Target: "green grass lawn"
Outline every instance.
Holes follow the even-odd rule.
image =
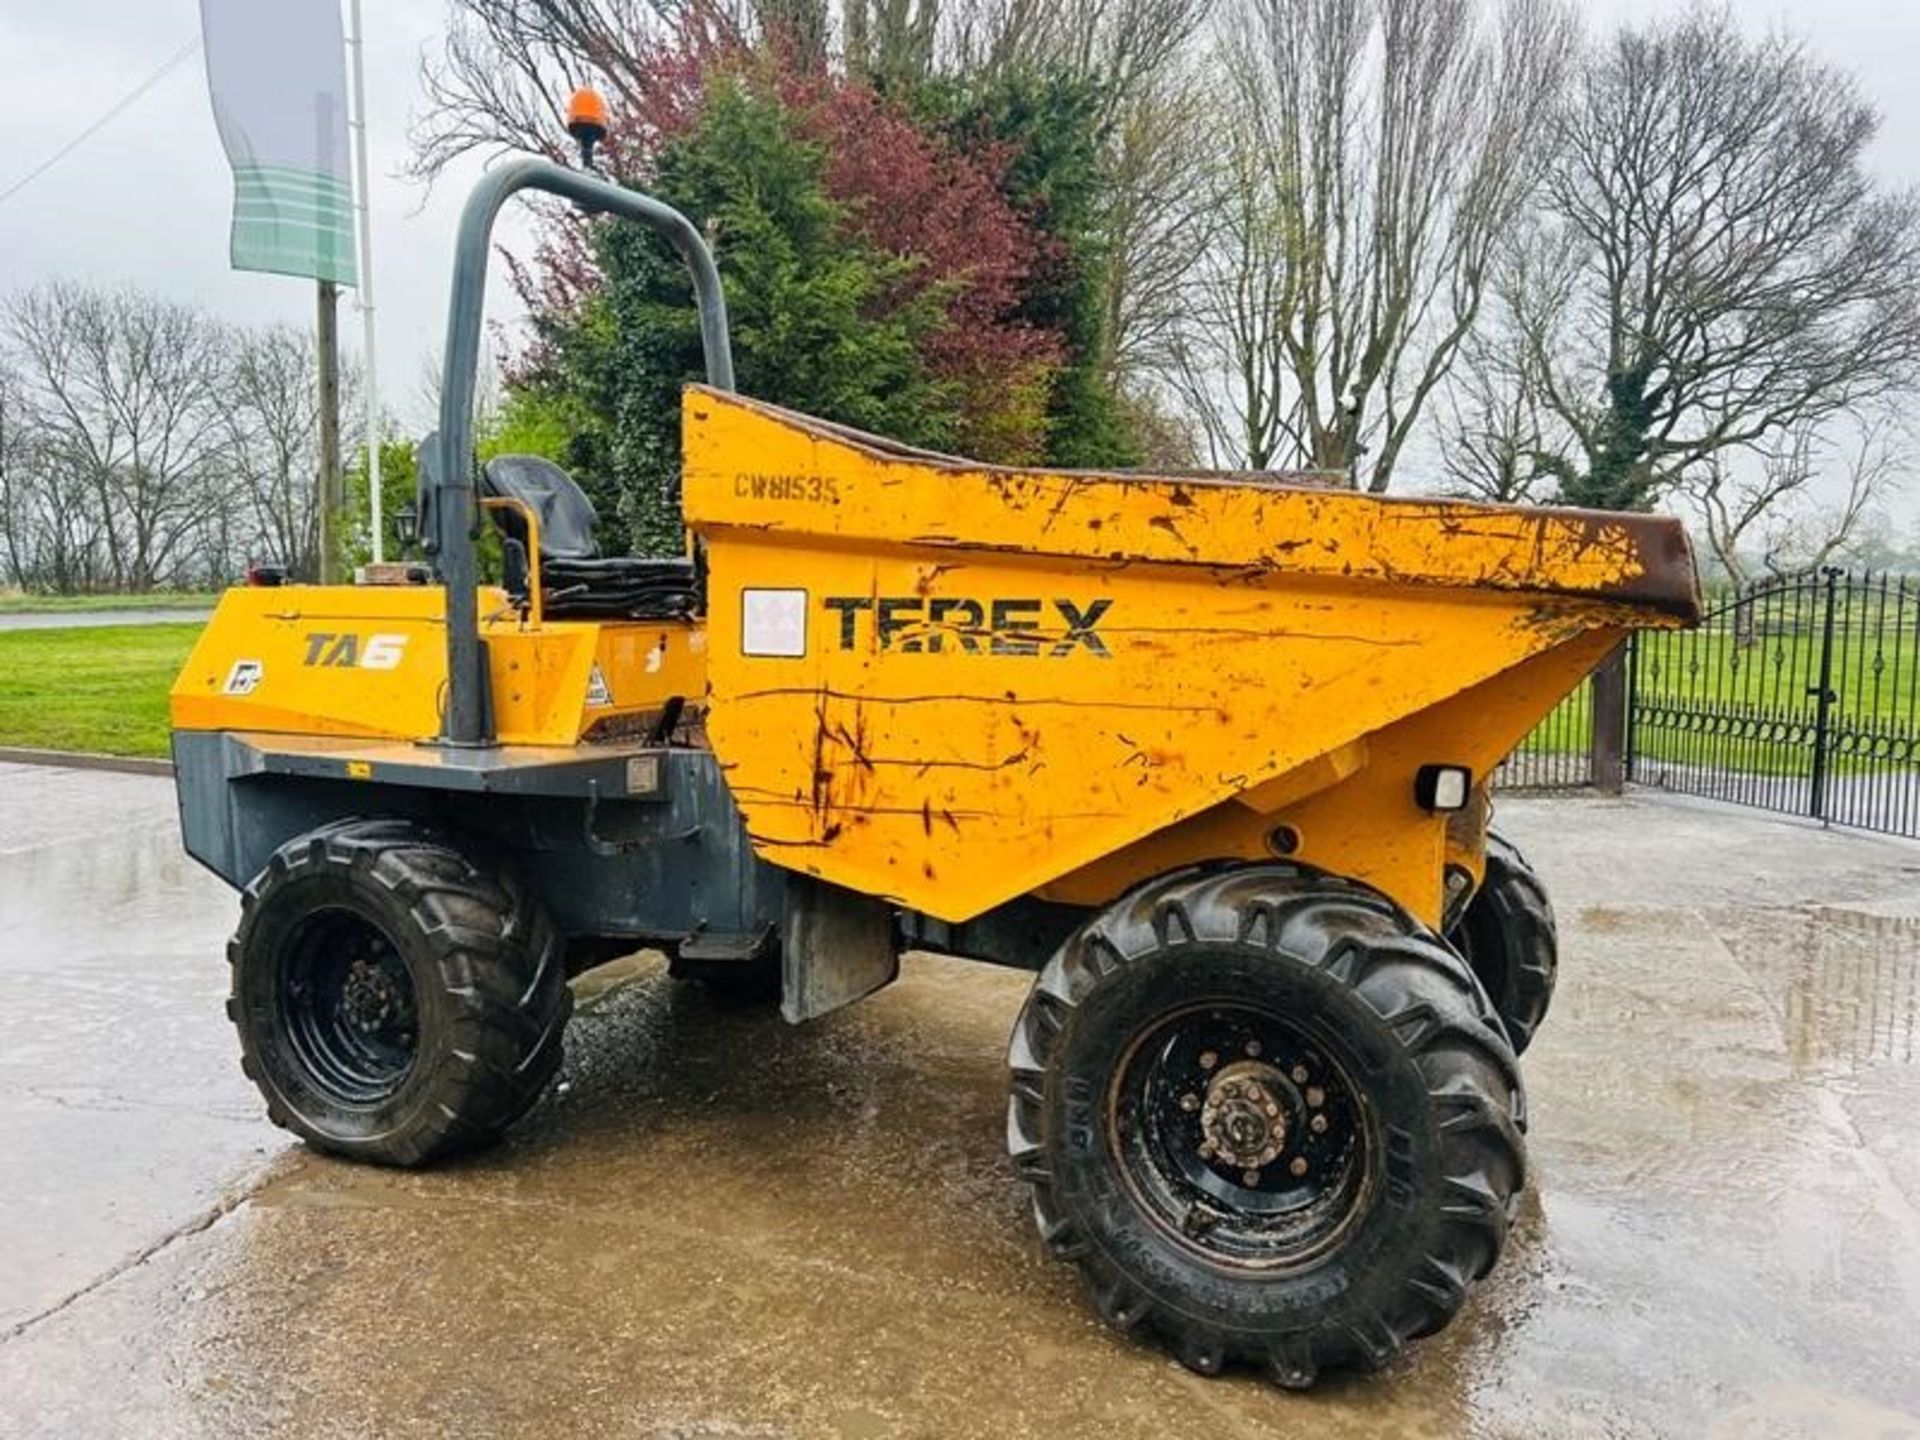
[[[0,746],[75,750],[126,756],[165,758],[169,754],[167,693],[201,628],[198,624],[157,624],[153,625],[0,632]]]
[[[135,594],[51,595],[0,590],[0,614],[31,613],[62,613],[110,610],[187,609],[211,609],[218,599],[218,593],[193,591],[166,591]]]

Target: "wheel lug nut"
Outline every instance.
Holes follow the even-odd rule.
[[[1305,1099],[1309,1107],[1317,1109],[1325,1104],[1325,1094],[1323,1088],[1316,1086],[1311,1086],[1305,1092]]]
[[[1200,1067],[1204,1070],[1213,1070],[1218,1063],[1218,1056],[1216,1052],[1209,1050],[1202,1053],[1199,1058]]]
[[[1309,1121],[1309,1128],[1316,1134],[1324,1134],[1329,1126],[1325,1114],[1314,1114]]]
[[[1261,1174],[1258,1169],[1248,1169],[1243,1172],[1242,1177],[1243,1184],[1249,1188],[1257,1187],[1260,1182]]]
[[[1297,1178],[1305,1176],[1309,1167],[1307,1160],[1303,1157],[1295,1157],[1289,1164],[1288,1168],[1291,1175]]]
[[[1295,1065],[1291,1072],[1291,1078],[1297,1084],[1305,1084],[1309,1077],[1309,1073],[1304,1065]]]

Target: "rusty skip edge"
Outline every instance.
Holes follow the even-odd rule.
[[[1662,615],[1687,626],[1697,624],[1704,608],[1690,540],[1678,517],[1566,507],[1500,505],[1448,497],[1367,494],[1364,498],[1389,509],[1412,507],[1441,511],[1433,519],[1444,530],[1475,514],[1521,516],[1535,522],[1553,520],[1574,528],[1580,547],[1631,547],[1635,563],[1621,576],[1587,586],[1564,586],[1496,574],[1484,576],[1462,588],[1487,588],[1575,598],[1609,600]],[[837,442],[878,461],[904,461],[951,473],[965,473],[1003,482],[1164,483],[1174,485],[1256,485],[1275,490],[1349,493],[1340,476],[1314,472],[1127,471],[1023,468],[991,465],[916,447],[735,393],[723,397],[695,384],[687,387],[690,395],[713,393],[716,400],[769,416],[806,433]],[[1050,553],[1042,548],[1002,544],[948,535],[916,536],[916,542],[930,547],[1016,554]],[[1286,574],[1285,555],[1307,542],[1296,539],[1275,544],[1268,563],[1255,567],[1263,574]],[[1191,562],[1222,570],[1230,578],[1245,578],[1249,567],[1241,563],[1211,564],[1197,554]],[[1102,563],[1124,568],[1132,563],[1161,564],[1164,558],[1115,554]],[[1424,576],[1385,574],[1376,578],[1402,583],[1435,583]],[[736,527],[722,523],[710,527],[721,531]]]
[[[1703,614],[1703,602],[1691,544],[1683,523],[1677,517],[1566,508],[1542,511],[1587,527],[1596,535],[1603,527],[1625,535],[1634,549],[1639,572],[1586,590],[1549,589],[1544,593],[1596,595],[1670,616],[1688,627],[1697,625]]]

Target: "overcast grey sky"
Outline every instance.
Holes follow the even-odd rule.
[[[229,176],[212,122],[202,64],[196,55],[44,176],[0,204],[0,292],[53,277],[135,285],[201,303],[236,321],[312,323],[313,289],[308,281],[228,270]],[[404,177],[407,123],[418,102],[417,66],[423,48],[438,47],[446,0],[365,0],[376,290],[382,388],[390,409],[412,424],[425,416],[422,376],[440,347],[454,223],[478,161],[446,177],[431,195]],[[0,0],[0,192],[50,154],[198,33],[197,0]],[[1807,38],[1817,53],[1856,72],[1885,117],[1873,160],[1884,176],[1903,184],[1920,183],[1920,8],[1887,0],[1782,0],[1733,7],[1754,30],[1782,24]],[[1680,10],[1687,0],[1588,0],[1582,7],[1591,27]],[[358,346],[358,318],[343,306],[343,332]],[[512,313],[496,274],[493,314]]]
[[[202,59],[196,55],[63,161],[0,205],[0,291],[56,277],[111,284],[125,282],[200,303],[236,321],[313,323],[314,285],[301,279],[227,269],[230,178],[212,119]],[[381,387],[390,408],[414,423],[423,418],[422,372],[440,349],[454,226],[478,161],[450,175],[431,192],[404,177],[408,121],[418,102],[418,61],[423,47],[438,47],[446,0],[364,0],[373,234]],[[147,76],[199,31],[198,0],[0,0],[0,192]],[[342,306],[343,344],[359,349],[359,320],[348,299]],[[494,313],[511,314],[512,296],[494,296]]]

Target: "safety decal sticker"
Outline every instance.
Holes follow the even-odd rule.
[[[221,692],[228,696],[245,696],[254,692],[264,675],[264,664],[256,659],[242,659],[234,662],[227,675]]]
[[[601,708],[610,707],[614,703],[610,688],[597,661],[592,665],[586,699],[586,704],[590,707]]]

